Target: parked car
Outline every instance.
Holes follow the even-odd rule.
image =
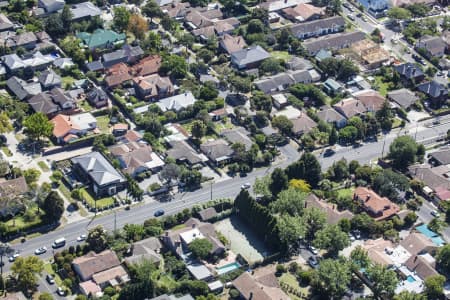
[[[355,237],[351,234],[349,232],[348,237],[349,235],[349,239],[351,242],[355,241]]]
[[[355,21],[356,20],[354,16],[351,14],[349,14],[348,17],[350,20]]]
[[[241,188],[242,189],[248,189],[252,186],[251,185],[250,183],[246,183],[242,185]]]
[[[308,246],[309,251],[315,255],[318,255],[319,253],[317,249],[311,245]]]
[[[329,149],[326,149],[323,155],[325,157],[329,157],[335,154],[335,151],[333,149],[327,148]]]
[[[154,216],[157,217],[161,216],[165,214],[165,211],[161,209],[160,209],[156,211],[155,210]]]
[[[84,234],[80,235],[77,239],[77,242],[80,242],[86,240],[87,236],[86,234]]]
[[[46,279],[46,280],[49,284],[53,284],[55,283],[54,276],[50,274],[47,274]]]
[[[17,258],[21,255],[17,252],[15,253],[8,258],[9,262],[14,262],[16,258]]]
[[[309,256],[308,263],[311,267],[315,269],[316,268],[319,266],[319,263],[317,259],[313,256],[311,256],[310,258]]]
[[[36,249],[34,253],[37,255],[40,255],[46,253],[47,249],[45,246],[43,247],[39,247],[41,248]]]
[[[440,216],[440,213],[438,211],[434,210],[432,212],[431,210],[431,215],[437,218],[441,217]]]
[[[57,293],[58,295],[64,297],[62,296],[66,296],[66,290],[61,287],[58,287],[57,289]]]
[[[361,240],[361,234],[359,230],[355,230],[354,229],[353,234],[355,237],[355,238],[359,240],[360,238]]]

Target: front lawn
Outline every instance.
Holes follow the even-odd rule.
[[[272,57],[277,58],[275,59],[280,59],[286,62],[291,58],[291,55],[286,51],[272,51],[271,53]]]
[[[95,200],[91,193],[87,191],[84,187],[81,191],[82,199],[84,199],[89,207],[93,208],[96,207],[99,209],[107,208],[113,205],[114,205],[115,201],[112,197],[108,197]]]
[[[63,283],[59,275],[56,273],[54,271],[51,264],[49,263],[48,263],[44,265],[44,270],[49,274],[54,276],[55,282],[58,286],[62,286],[63,284]]]
[[[1,149],[4,153],[6,156],[11,157],[13,155],[9,148],[6,146],[2,146]]]
[[[66,88],[67,87],[71,87],[75,81],[76,80],[72,77],[70,76],[66,76],[61,78],[62,80],[62,87]]]
[[[355,188],[351,187],[349,188],[337,190],[338,197],[345,198],[351,198],[353,197],[354,189]]]
[[[40,210],[40,213],[38,213],[38,208],[35,204],[34,206],[28,207],[26,211],[23,215],[18,215],[11,219],[5,222],[7,228],[7,232],[16,232],[25,231],[33,227],[40,225],[42,221],[44,214],[43,210]]]
[[[109,126],[110,120],[109,116],[105,115],[104,116],[100,116],[96,117],[97,121],[97,126],[99,130],[103,133],[109,133],[110,130],[108,124]]]
[[[203,143],[209,140],[214,140],[218,138],[214,133],[207,133],[206,135],[202,137],[201,142]],[[184,129],[190,134],[191,134],[192,130],[192,126],[193,122],[189,122],[181,124]]]
[[[383,77],[379,76],[375,76],[374,88],[385,98],[388,92],[391,88],[392,83],[388,82],[383,82]]]
[[[279,281],[282,288],[285,292],[287,292],[291,299],[297,300],[304,299],[306,299],[305,298],[298,296],[300,295],[304,296],[308,296],[309,292],[308,288],[302,287],[300,286],[298,281],[296,277],[292,274],[290,273],[284,273],[280,278],[279,276]]]
[[[47,164],[43,161],[40,161],[37,163],[39,167],[40,167],[43,172],[47,172],[51,170],[50,169]]]
[[[89,111],[93,110],[93,108],[89,103],[87,100],[84,100],[79,103],[81,108],[86,112],[90,112]]]

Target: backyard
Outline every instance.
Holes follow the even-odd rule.
[[[97,121],[97,126],[99,130],[103,133],[109,133],[110,129],[109,128],[110,119],[108,115],[102,115],[104,116],[100,116],[96,117]]]
[[[296,300],[305,299],[298,296],[297,295],[299,294],[304,295],[308,295],[309,291],[307,287],[301,287],[297,279],[293,274],[289,273],[284,273],[280,278],[279,276],[279,281],[282,288],[288,294],[291,299]]]
[[[231,216],[231,217],[218,222],[214,224],[216,230],[222,233],[228,239],[231,250],[235,253],[240,255],[246,259],[249,265],[262,260],[271,254],[264,244],[264,242],[260,240],[252,230],[236,216]]]
[[[217,139],[217,136],[215,134],[207,133],[206,135],[202,137],[201,142],[202,140],[202,143],[207,141],[209,140],[213,140]],[[193,122],[189,122],[181,124],[184,129],[191,135],[192,129]]]

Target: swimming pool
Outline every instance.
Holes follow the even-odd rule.
[[[407,281],[411,283],[416,282],[416,280],[413,276],[409,275],[407,277]]]
[[[219,276],[220,275],[225,274],[241,267],[241,266],[238,262],[234,262],[223,266],[219,268],[216,268],[216,270]]]

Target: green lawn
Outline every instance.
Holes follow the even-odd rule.
[[[40,161],[37,163],[39,167],[40,167],[43,172],[47,172],[51,170],[50,169],[47,164],[43,161]]]
[[[201,138],[202,143],[207,141],[211,139],[214,139],[212,140],[219,138],[214,134],[208,134]],[[182,124],[182,126],[190,135],[192,131],[192,123],[194,122],[190,122]]]
[[[279,279],[280,284],[283,285],[285,284],[288,285],[296,290],[300,292],[304,295],[308,295],[310,293],[309,292],[308,288],[302,287],[299,284],[296,278],[293,274],[288,273],[284,273]],[[291,293],[288,293],[291,299],[298,300],[303,299]],[[285,290],[286,292],[286,289],[282,289]]]
[[[108,207],[114,204],[115,201],[114,200],[112,197],[108,197],[95,200],[92,196],[85,188],[81,189],[83,199],[87,201],[85,202],[91,207],[96,207],[100,209],[101,208]]]
[[[352,197],[354,192],[354,188],[352,186],[351,188],[341,189],[337,191],[338,197],[350,197],[350,198]]]
[[[6,156],[11,157],[13,155],[9,148],[6,146],[2,146],[1,149],[4,153]]]
[[[21,142],[25,137],[23,134],[19,133],[18,133],[14,135],[16,136],[14,137],[18,140],[17,141]]]
[[[375,76],[375,87],[379,92],[381,95],[385,97],[387,95],[389,88],[389,83],[384,83],[381,76]]]
[[[39,207],[35,206],[27,208],[27,211],[29,211],[29,215],[35,216],[33,220],[27,220],[25,216],[23,215],[18,215],[11,219],[5,222],[6,227],[11,230],[15,229],[20,230],[28,228],[39,224],[43,221],[41,220],[43,212],[41,209],[39,215],[37,211]]]
[[[105,115],[104,116],[100,116],[96,118],[97,120],[97,126],[102,133],[109,133],[109,127],[108,127],[110,120],[109,116]]]
[[[81,108],[86,112],[88,112],[92,110],[93,110],[93,108],[89,103],[87,100],[83,100],[85,101],[82,101],[79,103]]]
[[[49,263],[48,263],[44,265],[44,270],[49,274],[53,275],[55,280],[55,282],[58,286],[62,286],[62,281],[58,274],[54,272],[54,271],[51,264]]]
[[[75,81],[75,79],[73,77],[69,76],[64,76],[66,77],[62,77],[62,87],[64,87],[64,88],[68,86],[71,86]]]
[[[276,58],[277,59],[281,59],[285,61],[285,62],[289,60],[291,57],[291,55],[286,51],[272,51],[271,53],[272,57]]]

